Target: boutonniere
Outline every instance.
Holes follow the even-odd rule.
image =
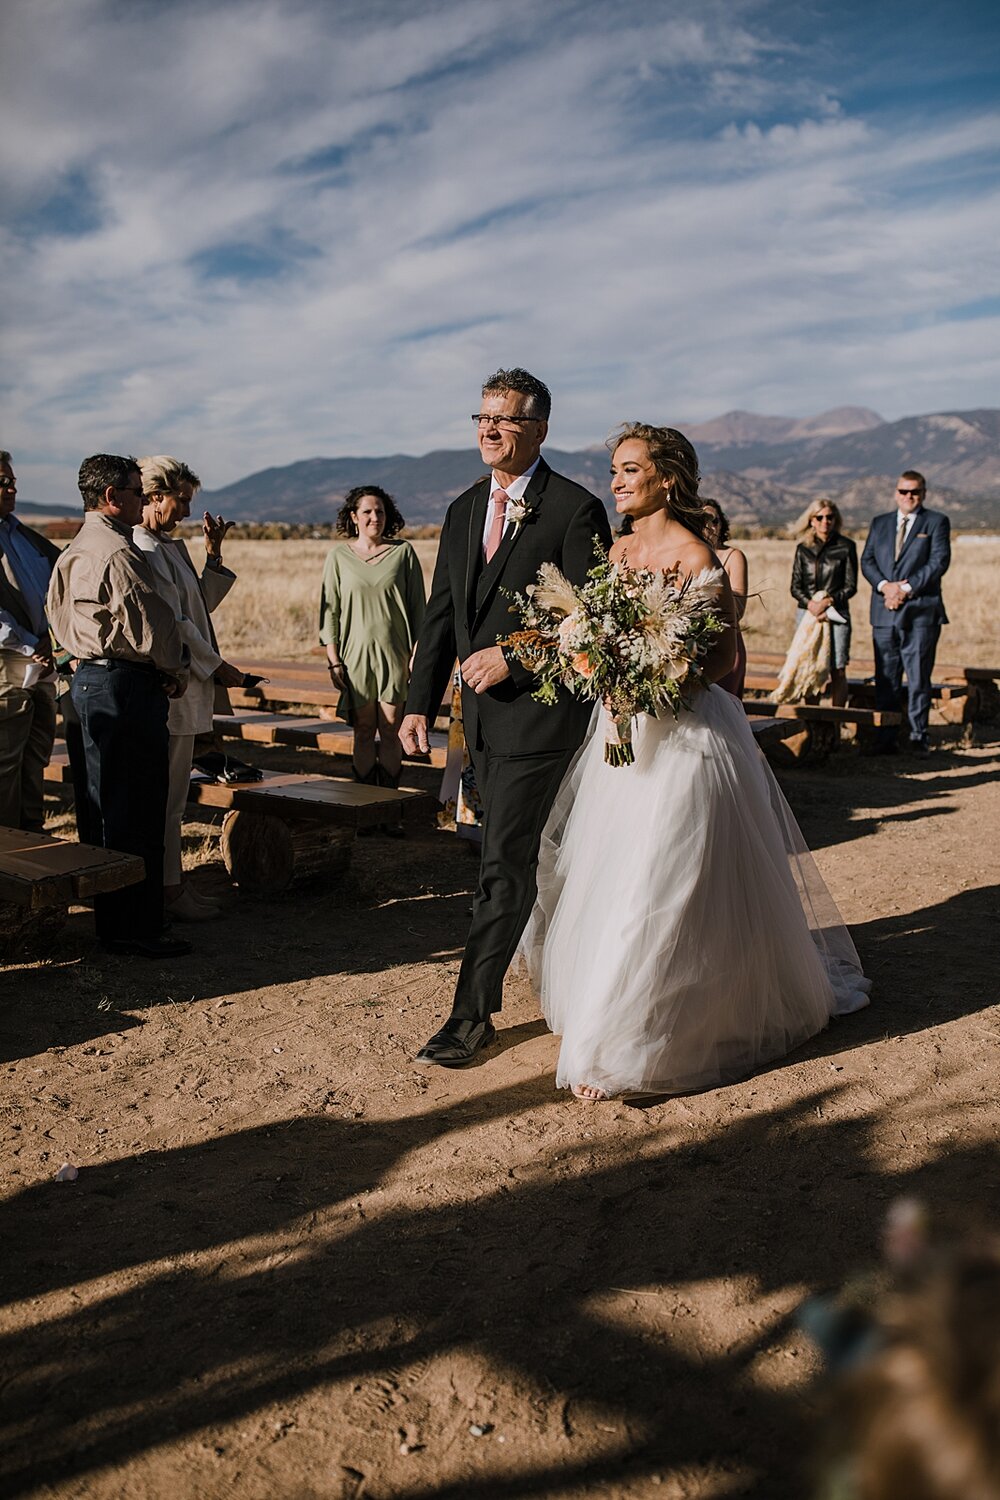
[[[508,518],[513,524],[512,536],[516,536],[523,525],[534,516],[534,509],[523,499],[519,501],[515,500],[509,500],[507,510]]]

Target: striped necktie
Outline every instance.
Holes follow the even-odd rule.
[[[898,519],[895,543],[894,560],[898,560],[903,547],[907,528],[907,516],[901,512]]]

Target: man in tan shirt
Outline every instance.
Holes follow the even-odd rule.
[[[168,774],[168,697],[183,692],[187,675],[187,651],[171,609],[158,591],[147,560],[134,544],[131,530],[142,514],[141,474],[134,458],[100,454],[84,460],[78,479],[85,510],[83,528],[57,559],[48,593],[48,617],[57,642],[78,661],[70,695],[82,729],[90,810],[89,826],[100,831],[102,845],[142,856],[147,873],[143,883],[94,898],[98,941],[111,952],[161,958],[190,953],[190,944],[163,934],[163,856]]]

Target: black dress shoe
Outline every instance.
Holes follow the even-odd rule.
[[[442,1026],[417,1053],[415,1061],[421,1064],[435,1064],[447,1067],[459,1067],[471,1061],[477,1053],[494,1041],[496,1037],[496,1029],[489,1020],[473,1020],[451,1019]]]
[[[101,941],[101,947],[108,953],[127,956],[137,956],[155,959],[164,959],[187,955],[193,951],[192,944],[184,940],[163,936],[147,939],[106,939]]]

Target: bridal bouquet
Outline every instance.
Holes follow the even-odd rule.
[[[690,706],[684,691],[702,679],[699,662],[725,627],[716,607],[722,570],[709,568],[683,579],[675,572],[621,569],[602,556],[582,586],[576,587],[551,563],[542,564],[537,583],[513,597],[513,606],[521,615],[522,629],[499,641],[536,675],[537,686],[532,696],[541,703],[554,704],[560,685],[580,698],[603,701],[606,713],[605,761],[617,767],[635,761],[631,742],[633,716],[643,712],[655,715],[668,707],[676,718],[681,708]]]

